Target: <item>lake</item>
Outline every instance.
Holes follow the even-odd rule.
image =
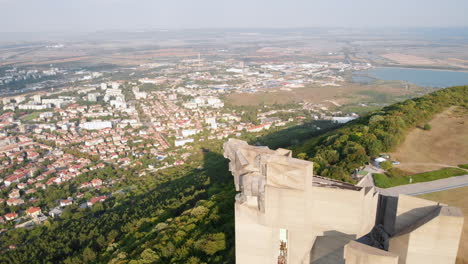
[[[361,83],[369,83],[376,79],[391,81],[394,80],[404,81],[425,87],[445,87],[461,85],[468,85],[468,72],[460,71],[439,70],[425,69],[401,68],[378,67],[363,71],[355,72],[353,75],[353,81]]]

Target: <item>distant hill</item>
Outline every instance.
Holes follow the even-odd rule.
[[[451,106],[468,107],[468,86],[456,86],[437,91],[419,98],[411,99],[391,105],[348,123],[343,127],[329,132],[321,136],[313,138],[293,148],[295,155],[299,158],[310,160],[314,162],[314,169],[317,174],[340,180],[351,182],[350,173],[370,160],[371,157],[375,157],[382,153],[390,152],[403,142],[408,132],[416,126],[422,126],[433,118],[435,114],[439,113]]]

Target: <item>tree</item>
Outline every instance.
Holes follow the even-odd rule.
[[[96,258],[96,254],[91,248],[87,247],[83,252],[83,259],[86,263],[94,261]]]
[[[97,202],[99,203],[95,203],[91,209],[91,211],[96,213],[97,212],[103,211],[104,209],[104,204],[103,206],[102,202]]]
[[[107,237],[108,243],[110,243],[114,242],[114,240],[118,237],[119,233],[117,230],[111,230],[108,235]]]
[[[203,206],[198,206],[194,208],[193,207],[191,214],[193,216],[197,218],[201,218],[205,216],[209,211],[210,210]]]
[[[96,240],[96,241],[101,248],[104,248],[107,244],[107,242],[104,236],[100,235],[99,235],[97,239]]]
[[[141,263],[153,263],[159,260],[159,257],[156,252],[155,252],[151,249],[148,248],[143,251],[140,256],[141,258]]]
[[[299,159],[307,160],[308,159],[308,155],[305,153],[299,153],[297,156],[298,160]]]
[[[377,138],[374,134],[366,134],[366,136],[363,141],[363,145],[366,149],[367,154],[371,157],[375,157],[376,156],[383,151],[383,147],[382,144]]]
[[[188,259],[187,264],[201,264],[204,262],[201,262],[199,258],[195,257],[191,256],[193,257],[191,257]]]
[[[342,167],[337,166],[333,166],[329,168],[329,169],[326,176],[329,176],[335,179],[341,180],[342,181],[351,182],[350,174],[345,171]]]
[[[332,164],[333,164],[338,161],[339,161],[339,153],[334,149],[328,148],[324,148],[326,149],[320,149],[317,153],[316,157],[320,157],[324,159],[327,163]]]
[[[195,248],[196,248],[202,251],[208,255],[212,255],[219,251],[223,250],[226,248],[225,237],[224,233],[217,233],[215,234],[209,234],[204,236],[199,240],[195,243]]]

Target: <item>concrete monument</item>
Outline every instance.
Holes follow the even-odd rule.
[[[372,187],[361,188],[350,184],[313,175],[313,162],[293,158],[290,150],[282,149],[272,150],[266,147],[249,146],[245,141],[231,139],[224,144],[224,156],[230,160],[229,168],[233,175],[237,193],[235,206],[236,262],[240,264],[287,263],[301,264],[318,263],[330,264],[339,263],[357,264],[378,263],[454,263],[464,219],[458,209],[412,197],[402,197],[395,199],[383,197]]]

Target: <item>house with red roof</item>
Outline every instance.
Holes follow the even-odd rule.
[[[178,160],[174,162],[174,165],[183,165],[185,162],[182,160]]]
[[[35,189],[29,189],[25,191],[25,194],[30,194],[35,193],[38,191]]]
[[[4,216],[4,218],[8,221],[12,220],[18,217],[18,214],[15,212],[11,213],[9,213]]]
[[[17,198],[11,198],[7,200],[7,205],[10,206],[15,206],[20,205],[24,203],[24,200]]]
[[[105,196],[99,196],[91,198],[87,203],[88,207],[92,207],[95,203],[100,202],[101,202],[105,201],[108,197],[104,195]]]
[[[61,200],[60,202],[60,206],[63,207],[70,205],[72,205],[73,202],[71,200],[65,199],[67,200]]]
[[[45,185],[42,183],[36,183],[35,186],[37,188],[42,188],[44,191],[46,189],[46,185]]]
[[[247,131],[250,132],[259,132],[265,129],[266,130],[268,130],[271,126],[271,124],[269,123],[264,123],[266,124],[262,124],[260,125],[254,126],[247,128]]]
[[[26,210],[27,215],[34,218],[37,217],[40,213],[41,215],[41,209],[38,207],[31,207]]]
[[[20,190],[18,189],[14,189],[9,193],[8,197],[9,195],[9,198],[20,198]]]
[[[103,182],[102,181],[101,179],[93,179],[91,182],[92,186],[94,187],[101,186]]]
[[[48,180],[47,179],[46,185],[50,185],[54,184],[55,180],[59,179],[55,177],[53,177],[51,178]]]
[[[20,174],[15,174],[10,176],[6,178],[4,182],[7,187],[11,185],[11,183],[15,182],[17,183],[26,176],[26,173],[18,173]]]
[[[88,182],[85,182],[81,184],[79,188],[79,189],[92,187],[92,183]]]

